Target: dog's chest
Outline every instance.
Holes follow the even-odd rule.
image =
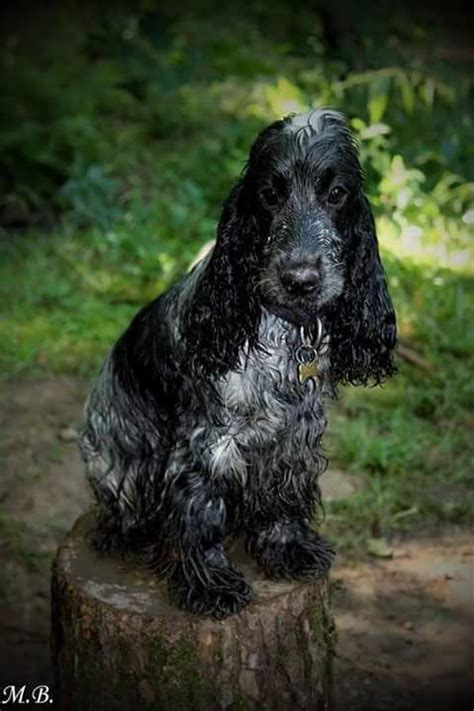
[[[268,314],[262,322],[259,335],[259,347],[256,351],[242,353],[239,366],[235,371],[229,373],[219,381],[218,388],[221,404],[218,409],[216,421],[217,425],[201,430],[207,441],[205,449],[210,471],[217,475],[232,471],[242,477],[252,466],[265,465],[285,451],[285,457],[303,458],[307,449],[315,446],[325,427],[323,403],[325,397],[328,363],[327,356],[318,357],[318,376],[301,383],[298,377],[298,363],[294,354],[300,342],[297,329]]]
[[[248,353],[245,348],[241,355],[238,368],[228,374],[221,380],[219,390],[225,409],[236,415],[240,414],[250,416],[257,412],[270,414],[272,410],[284,406],[290,416],[296,412],[307,408],[311,409],[324,397],[329,363],[327,355],[316,354],[313,376],[300,383],[300,366],[297,355],[298,348],[302,345],[298,329],[267,312],[262,320],[259,332],[258,348]]]

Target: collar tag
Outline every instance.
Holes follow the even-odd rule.
[[[321,342],[322,334],[322,322],[317,318],[317,331],[315,341],[315,345],[309,344],[309,336],[305,334],[305,329],[301,327],[300,332],[302,344],[295,350],[295,358],[298,364],[298,381],[302,384],[310,378],[315,379],[318,374],[318,355],[317,348]]]
[[[317,352],[314,347],[307,345],[300,345],[295,352],[295,357],[298,363],[298,379],[300,383],[304,383],[308,378],[316,378],[318,371],[318,361]]]

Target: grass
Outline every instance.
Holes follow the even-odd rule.
[[[0,573],[0,602],[11,600],[17,591],[17,581],[15,573],[16,568],[24,569],[28,574],[44,573],[51,560],[52,552],[41,548],[42,542],[40,532],[34,530],[28,525],[15,519],[3,511],[0,515],[0,554],[2,561],[2,569]]]
[[[340,546],[363,548],[368,537],[377,536],[445,523],[473,524],[474,516],[472,494],[472,466],[474,450],[471,434],[473,390],[470,374],[472,366],[472,335],[468,326],[473,316],[473,279],[465,274],[414,265],[406,260],[388,265],[394,299],[397,306],[402,341],[409,344],[425,359],[428,370],[399,359],[400,374],[382,388],[364,390],[349,388],[331,414],[328,446],[331,461],[349,473],[363,475],[364,487],[361,493],[339,502],[332,502],[327,511],[326,527],[329,533],[339,539]]]
[[[325,527],[341,546],[363,548],[368,537],[448,522],[468,523],[474,519],[469,496],[473,451],[471,434],[473,278],[469,238],[473,221],[471,88],[466,69],[432,61],[431,44],[447,41],[443,23],[427,28],[424,17],[402,6],[383,22],[376,11],[368,18],[353,17],[355,32],[343,31],[337,50],[327,45],[322,14],[309,11],[295,20],[282,3],[270,14],[257,2],[223,22],[218,11],[205,3],[160,17],[127,11],[107,30],[98,22],[94,38],[84,34],[66,46],[51,38],[47,71],[37,68],[19,42],[25,77],[17,76],[10,90],[24,93],[37,120],[35,132],[25,123],[1,134],[14,181],[7,186],[8,207],[25,216],[27,226],[21,233],[10,230],[7,219],[1,236],[0,293],[4,316],[0,323],[0,366],[5,377],[65,373],[92,376],[105,354],[140,305],[166,288],[214,233],[220,203],[242,167],[250,143],[258,129],[281,114],[327,103],[345,111],[360,141],[368,193],[375,210],[387,273],[399,320],[401,340],[429,364],[429,370],[401,360],[399,375],[382,389],[346,389],[340,402],[333,407],[327,444],[332,464],[364,478],[363,492],[327,506]],[[30,215],[54,213],[53,229],[38,229]],[[41,130],[44,104],[48,107],[47,135]],[[92,41],[97,58],[88,55]]]

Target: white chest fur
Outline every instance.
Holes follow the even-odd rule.
[[[300,336],[297,328],[268,313],[264,312],[259,331],[259,349],[250,351],[243,349],[238,368],[222,377],[217,386],[222,404],[218,416],[219,425],[211,428],[198,428],[195,432],[198,441],[204,435],[207,440],[207,458],[210,473],[215,477],[232,473],[244,481],[248,474],[249,467],[267,464],[283,447],[289,455],[293,449],[295,457],[302,455],[302,450],[313,444],[322,433],[325,426],[323,402],[329,391],[327,387],[328,354],[321,356],[318,363],[318,377],[302,383],[298,381],[298,366],[294,353],[300,342]]]

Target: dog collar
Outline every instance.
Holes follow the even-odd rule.
[[[299,327],[301,344],[296,348],[294,355],[298,366],[298,377],[299,383],[303,384],[307,379],[316,379],[318,372],[318,366],[321,355],[327,350],[326,345],[323,341],[323,326],[321,321],[318,317],[316,320],[316,333],[312,339],[309,329],[304,326]],[[323,343],[323,351],[318,352],[318,350]]]

